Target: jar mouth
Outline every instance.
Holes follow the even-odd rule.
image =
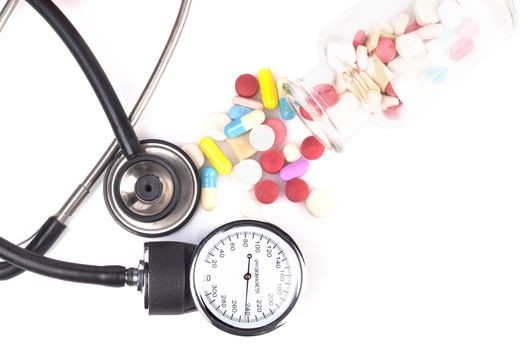
[[[341,137],[341,133],[338,129],[336,125],[333,124],[329,115],[317,97],[312,95],[303,85],[301,80],[294,81],[290,80],[286,80],[283,85],[283,89],[287,100],[294,112],[303,123],[318,140],[328,149],[340,153],[344,151],[344,143]],[[310,118],[302,114],[306,112]]]
[[[504,0],[507,7],[509,11],[513,24],[513,28],[515,31],[518,25],[518,17],[516,7],[514,1],[515,0]]]

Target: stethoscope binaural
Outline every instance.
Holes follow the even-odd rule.
[[[66,228],[66,223],[89,193],[95,183],[105,171],[103,183],[105,202],[113,218],[126,230],[144,237],[161,237],[175,232],[189,222],[198,207],[200,195],[200,183],[198,171],[188,155],[175,145],[161,140],[139,140],[134,129],[161,78],[177,44],[187,18],[191,0],[182,0],[176,22],[161,56],[143,92],[128,119],[121,104],[106,75],[93,53],[75,28],[51,0],[26,0],[43,17],[62,39],[81,67],[101,103],[116,138],[86,178],[73,193],[56,215],[51,216],[40,229],[24,243],[28,243],[25,249],[0,238],[0,257],[6,261],[0,263],[0,281],[12,278],[26,270],[61,280],[115,287],[134,286],[144,293],[145,306],[151,314],[181,314],[198,309],[209,321],[220,329],[236,335],[259,335],[279,327],[295,305],[302,289],[304,274],[304,262],[300,251],[290,236],[273,224],[250,220],[235,221],[222,226],[211,233],[198,246],[177,242],[150,242],[145,244],[145,253],[137,268],[126,268],[122,266],[90,266],[54,260],[43,256],[54,244]],[[0,31],[19,1],[8,0],[0,15]]]

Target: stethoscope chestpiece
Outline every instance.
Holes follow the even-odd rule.
[[[117,222],[127,230],[135,234],[146,237],[158,237],[170,234],[182,228],[192,217],[198,206],[200,194],[200,182],[197,169],[189,157],[178,147],[165,141],[153,140],[141,141],[143,153],[129,160],[119,153],[109,167],[104,180],[104,195],[106,204],[110,213]]]

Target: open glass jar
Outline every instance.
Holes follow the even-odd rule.
[[[383,126],[397,126],[414,116],[448,85],[478,61],[496,48],[503,40],[512,34],[516,25],[516,11],[513,0],[365,0],[345,13],[328,26],[320,40],[321,63],[299,80],[286,80],[282,88],[290,105],[314,135],[328,148],[341,153],[347,140],[366,123],[370,122]]]

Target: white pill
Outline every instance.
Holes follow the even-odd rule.
[[[377,29],[382,33],[387,34],[394,34],[394,29],[392,25],[390,23],[386,22],[382,22],[378,25]]]
[[[249,218],[255,219],[259,218],[260,214],[261,207],[259,203],[256,200],[252,199],[247,199],[242,202],[241,207],[241,213],[244,217]]]
[[[437,24],[433,24],[425,26],[422,27],[414,32],[417,35],[423,40],[431,40],[440,37],[443,33],[445,29],[445,25],[439,23]]]
[[[344,93],[346,90],[346,81],[344,76],[342,73],[338,73],[336,76],[334,87],[337,93],[340,94]]]
[[[419,95],[421,85],[421,81],[416,77],[409,75],[398,75],[392,82],[392,86],[397,95],[399,99],[405,103],[409,103],[417,99]]]
[[[252,129],[249,135],[249,141],[251,146],[258,151],[263,152],[269,150],[275,143],[275,133],[272,128],[266,125],[259,125]]]
[[[295,144],[287,144],[283,149],[283,154],[285,158],[288,163],[292,163],[300,159],[302,155],[301,154],[301,150],[299,146]]]
[[[410,17],[407,13],[402,13],[393,19],[390,23],[392,26],[394,30],[394,34],[399,36],[404,34],[407,28],[410,21]]]
[[[194,144],[184,144],[182,148],[185,153],[190,157],[197,168],[198,169],[199,169],[203,166],[205,161],[205,157],[204,155],[198,146]]]
[[[396,48],[400,56],[406,58],[417,56],[425,52],[425,46],[423,40],[417,35],[413,33],[408,33],[410,34],[403,35],[397,38],[396,43]]]
[[[444,26],[450,29],[454,29],[460,25],[463,21],[465,17],[465,14],[462,6],[458,2],[450,0],[445,0],[439,7],[438,11],[440,19]]]
[[[428,68],[432,63],[428,54],[421,55],[409,58],[398,57],[390,62],[389,61],[388,67],[390,70],[397,74],[411,75],[416,76],[420,74]]]
[[[381,103],[382,107],[382,110],[385,111],[390,108],[398,106],[400,103],[399,99],[395,97],[384,95],[383,94]]]
[[[250,159],[241,162],[234,166],[231,175],[232,179],[242,185],[249,187],[253,187],[261,180],[263,172],[261,166],[257,161]]]
[[[227,136],[225,135],[224,130],[225,126],[231,122],[231,118],[225,113],[214,113],[208,117],[205,127],[206,135],[210,137],[216,141],[222,141],[226,140]]]
[[[422,26],[430,24],[439,23],[440,19],[438,12],[439,2],[438,0],[417,0],[415,4],[415,11],[416,17],[418,24],[422,25]]]
[[[366,47],[361,45],[357,47],[356,51],[357,59],[357,64],[360,70],[365,71],[367,70],[369,57],[368,56],[368,51]]]
[[[246,192],[249,192],[253,190],[255,186],[253,185],[247,185],[243,183],[242,183],[235,177],[230,174],[230,180],[231,182],[238,190]]]
[[[309,195],[306,201],[306,205],[309,212],[314,216],[318,218],[326,218],[330,216],[335,212],[336,208],[336,198],[334,194],[327,190],[319,189],[317,190],[313,190]]]
[[[382,94],[379,92],[370,90],[367,94],[367,100],[365,104],[363,106],[367,112],[374,116],[381,116],[382,114]]]
[[[426,48],[428,52],[428,56],[432,64],[437,65],[448,65],[450,61],[450,57],[449,52],[446,48],[445,44],[439,39],[435,39],[426,43]]]

